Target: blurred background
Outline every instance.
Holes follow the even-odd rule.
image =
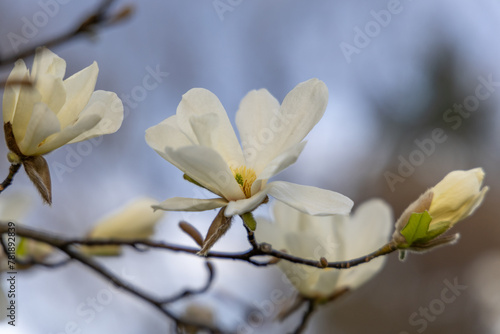
[[[97,61],[100,68],[97,88],[116,92],[124,101],[126,116],[120,131],[90,142],[64,146],[46,157],[52,173],[53,207],[44,205],[22,170],[16,177],[14,185],[1,196],[23,189],[33,198],[33,206],[22,223],[66,236],[83,237],[99,219],[139,196],[150,196],[160,200],[175,196],[197,197],[206,195],[182,179],[182,173],[155,153],[144,141],[145,130],[174,114],[183,93],[194,87],[206,87],[218,96],[233,122],[240,100],[252,89],[267,88],[280,102],[295,85],[314,76],[326,82],[331,97],[324,117],[308,136],[308,145],[297,162],[276,178],[326,188],[347,195],[357,203],[373,197],[381,197],[393,206],[395,218],[421,193],[444,177],[451,170],[483,167],[490,190],[480,210],[454,229],[462,235],[457,245],[422,255],[411,254],[403,264],[392,253],[383,272],[358,290],[321,309],[311,320],[306,333],[486,333],[500,333],[500,226],[498,222],[500,151],[500,42],[500,3],[492,0],[467,1],[435,0],[330,1],[238,0],[184,1],[115,1],[115,11],[130,3],[135,11],[128,21],[99,30],[92,38],[78,38],[51,49],[67,61],[67,76]],[[0,333],[166,333],[174,327],[153,308],[116,289],[77,263],[58,269],[35,268],[18,274],[18,315],[16,328],[0,322]],[[272,290],[279,289],[289,296],[294,293],[277,268],[257,268],[242,262],[216,261],[216,283],[208,295],[187,300],[174,307],[181,314],[190,304],[212,309],[215,322],[226,329],[240,328],[240,333],[286,333],[300,321],[300,312],[281,324],[272,321],[280,308],[262,309]],[[24,2],[0,1],[0,57],[6,57],[69,31],[98,5],[100,1],[26,0]],[[101,260],[115,272],[159,296],[169,296],[184,288],[202,286],[207,276],[201,259],[168,252],[137,253],[127,248],[122,257]],[[183,218],[205,233],[216,211],[190,214],[168,213],[158,226],[154,238],[194,246],[193,242],[179,231],[176,223]],[[247,249],[245,231],[238,221],[214,249],[235,251]],[[465,287],[453,302],[437,309],[443,288],[454,281]],[[0,177],[7,176],[9,163],[6,158],[0,158]],[[150,72],[157,73],[154,88],[143,84]],[[0,81],[6,78],[13,65],[0,66]],[[249,320],[250,312],[261,312],[263,321]],[[421,315],[422,309],[431,307],[430,316]],[[7,149],[0,145],[0,157],[6,157]],[[269,207],[259,209],[259,214],[268,215]]]

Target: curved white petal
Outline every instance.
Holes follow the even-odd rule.
[[[269,195],[300,211],[310,215],[316,215],[320,216],[338,214],[349,214],[353,204],[352,200],[345,196],[335,192],[309,186],[305,186],[281,181],[270,182],[266,187]]]
[[[234,215],[240,215],[245,213],[250,212],[260,205],[264,200],[267,195],[268,188],[264,188],[264,189],[256,194],[251,196],[250,198],[237,200],[235,201],[230,201],[224,213],[225,217],[230,217]]]
[[[326,109],[328,98],[328,90],[324,82],[317,79],[311,79],[297,85],[285,98],[282,103],[280,111],[291,123],[287,125],[288,135],[284,134],[283,139],[285,149],[301,141],[306,136],[322,117]]]
[[[374,199],[365,202],[359,206],[351,217],[349,221],[343,224],[343,238],[342,243],[345,248],[345,256],[344,260],[353,259],[366,255],[380,248],[388,242],[392,229],[393,221],[392,210],[389,205],[379,199]],[[370,279],[381,270],[386,261],[386,257],[381,257],[343,272],[342,272],[338,282],[339,286],[347,286],[353,290],[363,284]]]
[[[90,66],[76,73],[63,82],[66,93],[66,103],[63,108],[59,111],[58,116],[63,128],[77,119],[80,113],[88,104],[92,103],[91,98],[95,98],[93,94],[99,70],[97,63],[93,62]]]
[[[295,163],[305,146],[307,142],[303,141],[293,146],[287,150],[282,153],[270,162],[269,162],[265,168],[261,173],[257,175],[258,179],[266,180],[274,176],[294,163]]]
[[[279,227],[276,223],[266,219],[258,217],[258,221],[255,233],[256,240],[259,242],[265,242],[269,243],[276,249],[284,249],[285,245],[284,236]]]
[[[48,74],[47,75],[41,76],[36,79],[35,86],[38,91],[41,95],[41,102],[45,103],[53,112],[57,114],[60,109],[66,102],[66,92],[63,83],[62,79]]]
[[[199,183],[204,187],[228,200],[237,200],[245,197],[243,192],[234,178],[233,174],[224,160],[219,153],[210,148],[202,146],[188,146],[182,147],[175,150],[169,147],[165,148],[163,156],[175,166]]]
[[[256,237],[260,237],[259,241],[274,242],[281,248],[286,249],[290,254],[309,259],[317,259],[323,255],[328,261],[346,261],[369,254],[384,245],[389,240],[393,219],[391,209],[385,202],[376,199],[365,202],[350,216],[337,215],[322,217],[310,216],[293,209],[282,203],[275,203],[274,212],[275,224],[270,225],[267,221],[257,220],[257,226]],[[355,289],[375,275],[383,266],[386,258],[378,258],[367,263],[348,269],[339,270],[333,269],[320,269],[291,264],[286,261],[280,261],[279,266],[302,295],[313,298],[320,297],[327,297],[343,288]],[[284,246],[279,242],[284,239],[286,241]]]
[[[164,212],[155,212],[152,206],[158,203],[156,200],[149,198],[142,198],[134,200],[119,211],[108,216],[97,222],[95,227],[89,235],[90,238],[111,238],[134,239],[145,239],[152,235],[156,223],[164,216]]]
[[[198,141],[199,145],[210,147],[219,153],[230,166],[237,167],[244,164],[242,151],[235,133],[224,109],[217,96],[205,89],[199,88],[194,88],[184,94],[176,112],[179,128],[193,141]],[[199,123],[200,116],[202,120],[205,114],[213,114],[210,124],[203,126]]]
[[[34,105],[42,100],[41,95],[36,88],[28,85],[21,85],[20,88],[15,110],[12,119],[12,124],[14,136],[17,142],[22,141],[25,135],[27,127],[31,117],[33,111]]]
[[[49,136],[60,131],[60,125],[56,115],[50,110],[48,106],[41,102],[34,105],[32,115],[26,130],[26,134],[21,142],[18,142],[19,148],[24,155],[34,155],[37,151],[40,144]]]
[[[126,206],[121,210],[104,218],[98,222],[88,236],[89,239],[109,238],[130,239],[146,239],[153,235],[155,227],[159,220],[164,216],[164,212],[155,212],[151,206],[159,202],[150,198],[142,198],[134,201]],[[91,247],[83,247],[82,249],[86,255],[109,255],[117,255],[121,253],[121,247],[116,245],[107,246]]]
[[[168,211],[204,211],[219,208],[225,206],[228,202],[221,198],[204,199],[188,198],[179,197],[175,197],[166,200],[156,205],[151,206],[156,210],[156,209]]]
[[[264,90],[251,92],[243,100],[237,115],[237,122],[239,130],[242,135],[242,144],[245,148],[245,157],[258,172],[262,171],[268,163],[291,147],[301,142],[323,115],[325,111],[328,99],[328,91],[326,85],[318,79],[311,79],[297,85],[285,98],[280,108],[276,112],[276,102],[268,92]]]
[[[66,62],[61,58],[48,49],[44,47],[39,47],[36,51],[34,59],[32,71],[31,76],[36,79],[37,77],[49,74],[62,79],[64,76],[66,68]]]
[[[185,146],[190,146],[195,144],[178,128],[176,116],[175,115],[166,119],[157,125],[149,128],[146,131],[145,137],[147,144],[165,159],[170,160],[165,155],[165,148],[168,147],[175,149]]]
[[[80,119],[73,125],[67,127],[61,131],[47,138],[45,142],[36,149],[36,155],[42,155],[52,151],[68,143],[70,143],[72,139],[78,136],[82,133],[86,131],[95,127],[99,123],[100,119],[97,115],[89,115]]]
[[[79,115],[79,119],[90,117],[100,117],[100,122],[88,129],[77,137],[71,140],[70,143],[75,143],[95,137],[116,132],[120,127],[124,118],[123,109],[123,105],[121,101],[115,93],[106,91],[95,91],[92,95],[86,107]]]
[[[387,243],[394,224],[394,220],[391,207],[384,201],[380,199],[371,199],[361,204],[350,217],[350,223],[346,223],[344,234],[347,252],[346,256],[353,258],[362,256],[374,251]],[[370,237],[363,240],[356,236],[364,235]]]
[[[236,123],[239,133],[247,166],[255,169],[258,174],[267,164],[276,157],[277,153],[274,146],[268,144],[277,138],[284,129],[284,124],[279,112],[280,106],[279,102],[265,89],[251,91],[243,98],[236,114]]]
[[[23,60],[16,61],[14,68],[9,75],[4,89],[3,102],[2,109],[3,113],[3,117],[4,123],[10,122],[12,123],[22,85],[12,83],[29,80],[29,72]]]

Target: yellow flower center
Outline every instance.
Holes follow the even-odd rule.
[[[251,196],[251,189],[252,185],[256,179],[256,175],[255,171],[251,168],[248,168],[244,166],[241,166],[235,169],[231,168],[231,170],[236,180],[246,197],[246,198],[250,198]]]

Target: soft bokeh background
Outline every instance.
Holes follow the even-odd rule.
[[[120,132],[91,142],[66,146],[46,156],[52,172],[54,204],[51,208],[43,205],[23,172],[16,177],[14,186],[1,196],[25,187],[36,203],[24,223],[68,236],[84,236],[98,219],[139,196],[148,195],[160,200],[175,196],[206,196],[182,179],[182,174],[150,149],[144,141],[144,131],[174,113],[182,94],[194,87],[206,87],[219,97],[232,119],[242,97],[251,89],[266,88],[280,100],[298,83],[316,76],[328,85],[331,99],[324,117],[308,137],[308,144],[299,161],[277,178],[339,191],[358,203],[376,195],[392,204],[396,216],[427,187],[434,185],[450,170],[483,167],[491,190],[479,212],[455,228],[463,236],[456,246],[443,248],[426,255],[412,255],[403,264],[392,254],[383,272],[359,290],[320,310],[312,319],[307,333],[500,333],[500,227],[498,220],[500,145],[500,84],[493,83],[490,94],[467,118],[446,111],[456,104],[470,103],[481,80],[500,81],[500,4],[495,0],[463,1],[439,0],[363,1],[286,1],[282,0],[144,1],[116,1],[115,9],[130,3],[136,7],[133,17],[123,24],[101,30],[93,39],[81,38],[52,49],[67,61],[69,75],[97,60],[100,70],[97,88],[117,92],[124,100],[127,114]],[[16,328],[0,323],[0,333],[165,333],[173,327],[152,308],[119,291],[76,263],[57,270],[39,268],[18,274],[18,315]],[[275,288],[290,296],[292,292],[277,268],[261,269],[246,264],[220,261],[216,263],[217,277],[209,296],[189,301],[214,308],[216,321],[226,328],[242,328],[241,333],[283,333],[292,329],[301,317],[297,314],[283,324],[270,324],[280,305],[259,311]],[[206,276],[201,259],[164,252],[137,253],[126,249],[125,258],[102,260],[116,272],[158,295],[169,295],[187,286],[201,286]],[[6,56],[15,52],[8,33],[23,36],[23,26],[49,12],[48,18],[19,49],[38,44],[67,30],[100,2],[96,1],[0,1],[0,55]],[[177,228],[177,221],[185,218],[205,233],[215,212],[195,214],[170,213],[161,223],[154,238],[193,245]],[[447,140],[434,146],[401,181],[389,186],[386,172],[397,174],[401,160],[418,157],[416,141],[428,140],[437,127],[443,130]],[[219,250],[242,250],[246,248],[244,229],[237,223],[215,248]],[[454,302],[439,310],[439,301],[447,281],[466,286]],[[168,72],[152,91],[141,88],[148,71]],[[248,312],[261,312],[266,323],[260,326],[248,321]],[[429,307],[439,311],[426,319],[418,313]],[[6,158],[0,159],[0,175],[7,175],[8,163]],[[12,66],[0,67],[0,78],[6,78]],[[399,11],[389,18],[379,13],[388,8]],[[346,57],[347,44],[358,48]],[[370,36],[363,40],[358,34],[366,29]],[[5,157],[7,148],[0,146],[0,156]],[[225,13],[215,9],[225,3]],[[181,313],[186,303],[176,306]],[[383,24],[373,23],[377,15]]]

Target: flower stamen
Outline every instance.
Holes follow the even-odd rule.
[[[251,168],[247,168],[246,166],[241,166],[235,169],[231,168],[231,170],[233,173],[235,179],[239,185],[246,197],[246,198],[250,198],[251,196],[251,189],[252,185],[256,179],[256,175],[255,171]]]

